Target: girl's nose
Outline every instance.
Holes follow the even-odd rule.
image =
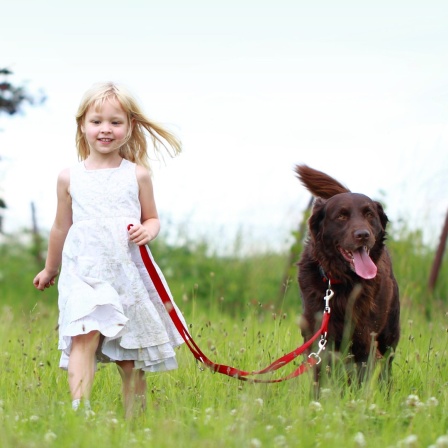
[[[105,123],[103,123],[101,128],[101,132],[104,133],[110,133],[111,131],[109,124]]]

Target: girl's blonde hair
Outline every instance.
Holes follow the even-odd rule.
[[[76,139],[76,143],[78,154],[80,160],[85,160],[90,153],[89,145],[82,130],[82,127],[86,113],[90,107],[100,109],[105,102],[110,100],[117,101],[128,116],[129,131],[124,145],[120,148],[119,152],[122,157],[137,164],[144,166],[149,169],[148,150],[147,140],[145,130],[148,132],[153,144],[154,149],[156,156],[161,153],[161,146],[165,149],[169,155],[173,157],[181,152],[181,143],[174,135],[157,124],[149,120],[145,115],[136,100],[124,87],[109,82],[107,83],[99,83],[92,86],[84,95],[79,106],[76,116],[77,126]]]

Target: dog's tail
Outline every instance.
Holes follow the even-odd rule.
[[[350,192],[351,191],[333,178],[322,172],[309,167],[306,165],[296,165],[295,171],[302,184],[304,185],[313,196],[328,199],[337,194]]]

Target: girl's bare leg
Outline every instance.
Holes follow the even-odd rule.
[[[132,417],[134,413],[134,409],[137,411],[142,411],[146,409],[146,384],[145,373],[139,369],[134,369],[134,361],[117,361],[116,363],[122,379],[123,385],[123,400],[125,412],[125,417],[128,418]]]
[[[79,335],[72,337],[72,346],[69,359],[68,368],[68,379],[70,391],[73,400],[80,400],[81,398],[87,402],[89,402],[95,371],[95,355],[100,339],[100,334],[97,330],[84,335]]]

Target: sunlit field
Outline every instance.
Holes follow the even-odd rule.
[[[401,291],[402,313],[402,335],[393,366],[393,381],[389,390],[378,383],[376,369],[371,380],[358,387],[350,387],[343,376],[327,372],[328,379],[318,399],[312,394],[312,372],[275,384],[252,384],[212,372],[196,361],[185,345],[177,350],[179,369],[173,372],[147,376],[148,409],[131,420],[124,420],[121,399],[121,383],[115,365],[99,365],[91,399],[93,412],[72,412],[66,373],[58,368],[56,289],[40,293],[33,291],[31,283],[36,264],[21,250],[2,249],[0,327],[0,447],[112,447],[135,446],[174,447],[409,447],[448,447],[448,376],[447,361],[448,339],[448,313],[445,263],[441,273],[442,279],[434,293],[428,293],[424,279],[430,267],[431,255],[410,245],[413,256],[401,257],[406,248],[391,242]],[[188,322],[192,336],[211,360],[247,370],[259,369],[303,343],[297,324],[301,310],[294,277],[283,302],[268,298],[263,302],[254,288],[251,300],[241,300],[237,309],[225,302],[235,303],[239,297],[221,296],[224,286],[217,292],[222,270],[215,260],[212,268],[197,275],[201,278],[211,277],[210,284],[204,286],[184,280],[172,286],[181,295],[177,300]],[[265,277],[257,259],[258,272],[246,271],[247,278],[258,277],[261,286]],[[278,371],[276,376],[284,376],[293,371],[297,364],[291,363]],[[198,293],[201,288],[207,291],[201,299]]]

